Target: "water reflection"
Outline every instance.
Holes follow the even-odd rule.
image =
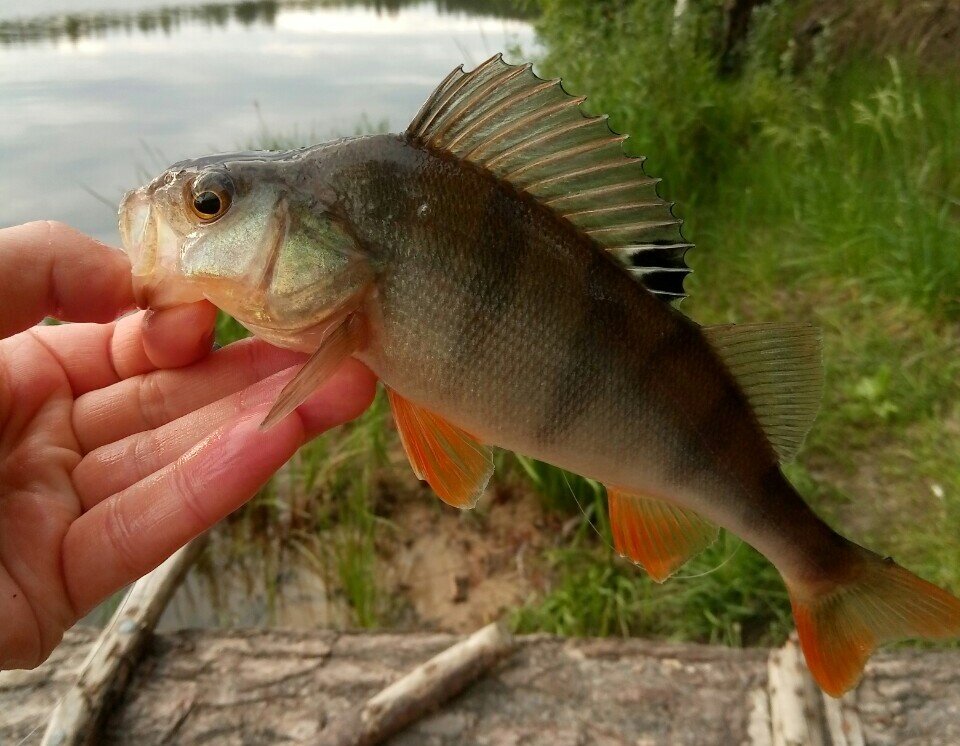
[[[118,0],[73,0],[87,9],[65,17],[57,12],[68,0],[2,0],[0,25],[9,36],[15,28],[18,41],[0,45],[0,180],[0,226],[36,219],[60,219],[105,241],[117,242],[115,206],[123,192],[176,160],[263,143],[262,130],[307,144],[356,131],[362,118],[401,131],[433,87],[457,64],[473,65],[496,52],[518,45],[529,51],[534,41],[528,22],[501,14],[511,3],[453,0],[413,3],[400,0],[352,0],[336,3],[263,0],[230,4],[202,4],[181,0],[175,9],[157,7],[162,0],[128,0],[128,12],[101,9]],[[23,16],[43,10],[41,21]]]
[[[0,45],[25,44],[66,39],[75,42],[83,38],[101,36],[112,31],[148,34],[156,32],[172,35],[184,23],[213,27],[225,27],[233,21],[245,27],[257,24],[273,25],[281,8],[307,10],[335,7],[359,7],[372,10],[378,14],[398,15],[403,9],[424,4],[421,0],[305,0],[247,0],[242,2],[163,7],[134,11],[114,10],[103,12],[72,13],[6,20],[0,19]],[[525,18],[531,15],[532,4],[507,0],[437,0],[435,4],[438,13],[485,17]]]

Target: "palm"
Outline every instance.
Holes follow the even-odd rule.
[[[68,530],[81,511],[81,502],[69,476],[82,457],[70,423],[75,400],[65,371],[34,336],[24,335],[7,342],[0,357],[0,487],[3,500],[0,515],[0,598],[5,599],[4,623],[19,632],[9,644],[38,658],[41,650],[52,650],[64,628],[77,617],[65,585],[61,549]],[[32,374],[25,380],[10,379],[8,371],[22,366]]]
[[[48,655],[68,627],[105,597],[157,566],[180,546],[241,505],[307,439],[360,413],[372,399],[375,380],[361,364],[350,360],[325,387],[267,434],[257,428],[274,399],[305,357],[249,339],[210,354],[214,309],[205,302],[153,314],[140,312],[106,324],[86,323],[27,328],[34,318],[58,310],[66,317],[100,321],[115,315],[130,301],[129,267],[116,253],[96,244],[99,276],[106,276],[106,287],[79,287],[63,286],[44,292],[26,287],[23,304],[4,309],[4,287],[15,284],[2,271],[13,264],[12,278],[26,276],[11,261],[4,262],[4,234],[22,229],[0,230],[0,668],[35,666]]]

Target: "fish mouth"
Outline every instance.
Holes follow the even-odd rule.
[[[122,199],[119,210],[119,226],[123,247],[131,262],[134,298],[139,307],[159,310],[201,300],[205,297],[201,290],[180,271],[180,240],[167,222],[150,197],[141,190],[130,191]]]
[[[120,204],[119,213],[119,227],[124,251],[130,259],[134,274],[142,274],[145,261],[144,255],[145,235],[151,215],[151,207],[150,202],[138,189],[125,194]]]

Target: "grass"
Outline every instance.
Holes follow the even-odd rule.
[[[374,542],[378,531],[384,528],[374,509],[379,491],[378,472],[387,461],[385,446],[387,431],[383,426],[385,402],[381,396],[361,418],[304,446],[277,476],[249,504],[232,516],[217,545],[218,565],[231,566],[253,560],[247,570],[251,575],[261,574],[261,582],[274,604],[281,589],[285,568],[295,565],[316,571],[330,591],[332,607],[343,606],[348,627],[376,628],[390,618],[392,601],[380,591]]]
[[[690,256],[695,271],[682,309],[701,324],[810,319],[824,328],[826,377],[824,405],[798,461],[785,467],[792,481],[818,512],[850,538],[889,555],[929,579],[960,593],[960,385],[960,103],[956,77],[921,72],[893,59],[841,59],[822,47],[800,71],[790,41],[792,18],[786,2],[772,2],[758,14],[742,70],[730,77],[717,74],[716,13],[710,3],[675,22],[672,2],[571,3],[544,0],[537,30],[547,51],[539,72],[562,75],[568,91],[591,94],[590,109],[610,114],[615,130],[632,133],[632,148],[650,155],[648,172],[666,177],[664,184],[698,247]],[[657,585],[612,551],[603,490],[598,484],[521,457],[499,456],[498,472],[541,498],[545,511],[579,521],[575,530],[548,552],[549,587],[512,613],[518,630],[584,635],[640,635],[740,645],[777,643],[792,626],[785,589],[772,565],[733,536],[725,535],[666,584]],[[390,530],[378,506],[378,473],[395,468],[400,478],[412,481],[405,463],[388,464],[394,443],[382,399],[360,422],[305,448],[288,470],[234,521],[242,537],[283,533],[274,567],[288,560],[291,547],[340,589],[356,626],[389,625],[393,601],[378,587],[377,531]],[[290,147],[300,142],[263,133],[261,146]],[[225,340],[238,332],[228,319],[219,328]]]
[[[632,133],[636,151],[649,153],[648,172],[662,176],[698,248],[689,256],[695,270],[683,311],[703,323],[809,319],[823,326],[825,337],[826,391],[822,410],[798,461],[786,467],[793,482],[824,517],[851,538],[897,558],[928,579],[960,592],[960,548],[955,533],[960,506],[960,271],[960,103],[955,77],[916,72],[893,59],[830,60],[800,76],[792,74],[782,43],[784,4],[757,20],[755,47],[738,77],[719,77],[703,28],[711,19],[693,14],[675,27],[671,3],[573,4],[546,1],[539,28],[548,50],[542,73],[562,75],[568,91],[591,94],[591,110],[609,112],[614,130]],[[572,634],[648,635],[732,644],[771,643],[783,638],[792,625],[787,597],[775,570],[750,548],[727,536],[659,587],[613,554],[604,520],[596,520],[598,532],[578,533],[573,544],[553,553],[553,585],[544,599],[534,599],[516,614],[518,628]],[[531,480],[549,506],[563,510],[570,491],[555,469],[540,467]],[[602,496],[579,495],[589,517],[602,514]]]
[[[381,592],[377,574],[377,558],[374,543],[380,521],[375,512],[379,471],[386,465],[389,432],[385,427],[386,402],[382,393],[359,419],[302,447],[281,473],[274,477],[249,504],[232,516],[216,549],[218,565],[242,564],[253,552],[257,556],[247,574],[259,574],[270,598],[270,607],[275,606],[285,565],[301,564],[317,572],[347,607],[350,626],[371,629],[381,625],[390,615],[391,600]],[[248,332],[235,320],[222,312],[217,321],[217,342],[224,345],[248,336]]]

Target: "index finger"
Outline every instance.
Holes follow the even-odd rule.
[[[0,339],[32,327],[47,315],[69,321],[107,322],[113,320],[122,312],[135,306],[129,261],[121,251],[109,247],[63,224],[51,221],[41,221],[0,230]]]

